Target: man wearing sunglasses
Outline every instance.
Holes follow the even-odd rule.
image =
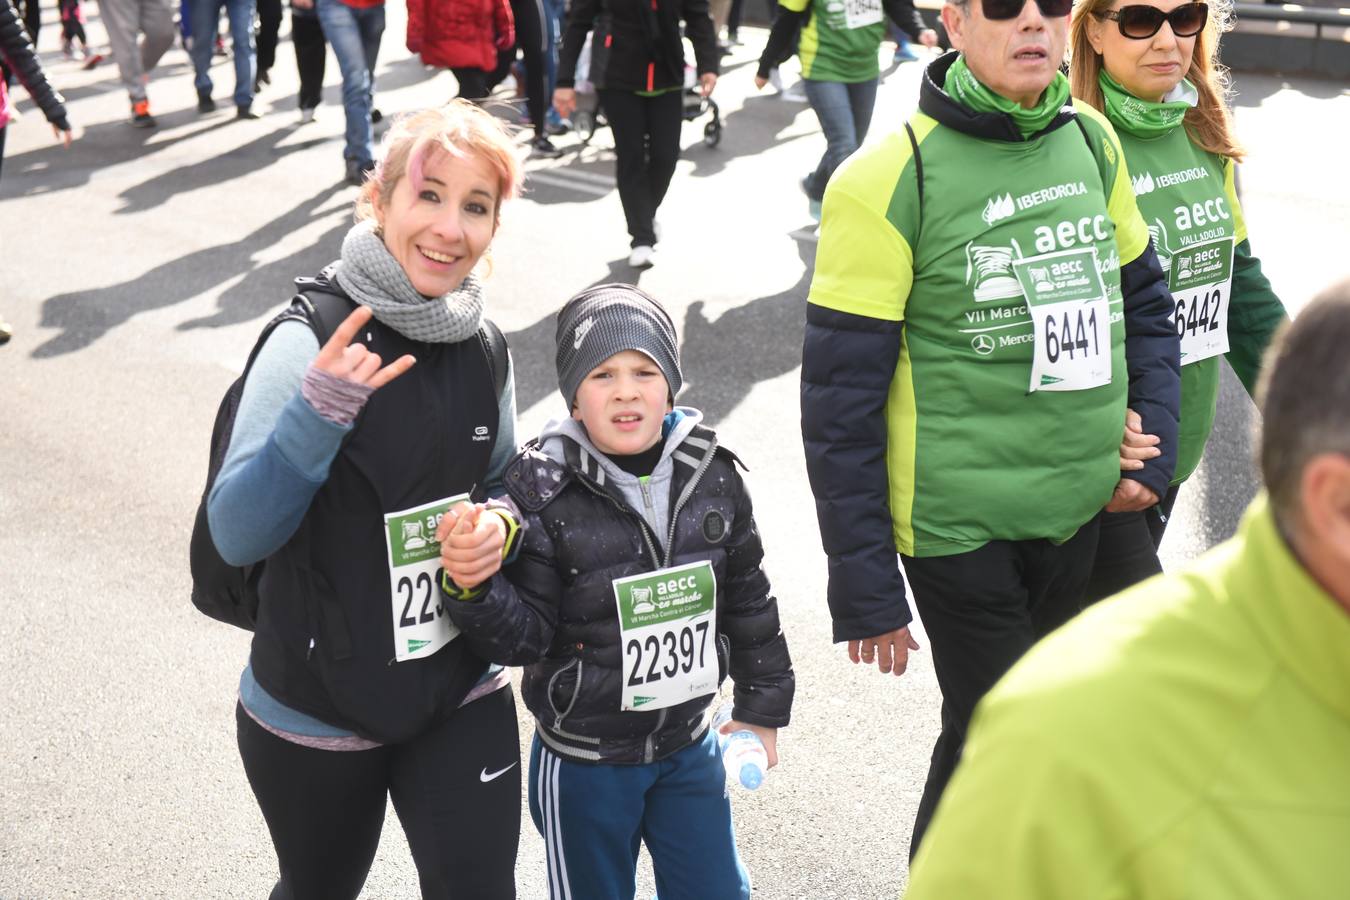
[[[1186,566],[1099,604],[1032,650],[981,703],[964,757],[913,868],[907,900],[1143,900],[1260,898],[1342,900],[1350,883],[1350,645],[1350,369],[1344,349],[1350,341],[1350,279],[1314,299],[1276,340],[1266,357],[1258,399],[1265,419],[1259,438],[1259,465],[1267,489],[1249,508],[1235,537]]]
[[[957,50],[929,64],[921,89],[918,113],[900,130],[854,154],[827,188],[803,349],[802,410],[807,464],[829,567],[828,598],[836,641],[847,641],[850,659],[900,675],[915,642],[897,550],[925,628],[942,697],[942,723],[911,839],[912,856],[960,755],[969,719],[978,700],[1031,644],[1076,614],[1094,556],[1100,510],[1145,509],[1166,492],[1175,461],[1179,391],[1179,352],[1170,296],[1135,200],[1116,135],[1100,113],[1073,102],[1061,66],[1071,0],[966,0],[944,6],[941,18]],[[1137,470],[1121,472],[1127,402],[1158,441]]]

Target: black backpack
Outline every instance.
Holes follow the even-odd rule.
[[[258,585],[266,560],[240,567],[231,565],[221,557],[210,534],[207,516],[207,500],[217,477],[231,440],[234,422],[246,379],[261,348],[277,326],[286,321],[303,321],[313,329],[321,347],[355,307],[355,303],[325,278],[297,281],[301,291],[292,300],[290,306],[266,324],[253,347],[242,374],[230,385],[220,403],[212,433],[206,485],[197,510],[190,542],[191,600],[198,610],[215,619],[252,632],[256,623],[259,604]],[[478,337],[488,358],[498,399],[505,388],[508,367],[506,338],[494,323],[484,318]]]

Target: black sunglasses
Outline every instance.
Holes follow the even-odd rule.
[[[1173,34],[1179,38],[1195,36],[1203,30],[1207,22],[1208,6],[1205,2],[1195,2],[1180,6],[1167,13],[1151,5],[1129,5],[1116,10],[1100,11],[1093,14],[1100,19],[1111,19],[1117,23],[1120,32],[1125,38],[1141,40],[1152,38],[1161,28],[1164,22],[1170,24]]]
[[[981,0],[981,7],[984,18],[991,20],[1007,20],[1015,18],[1020,14],[1027,0]],[[1068,16],[1072,10],[1073,0],[1035,0],[1043,16],[1053,18]]]

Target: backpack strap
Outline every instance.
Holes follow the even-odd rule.
[[[1101,182],[1104,195],[1109,199],[1111,192],[1112,179],[1106,169],[1106,162],[1094,143],[1084,122],[1083,117],[1075,112],[1073,119],[1079,130],[1096,165]]]
[[[917,139],[910,123],[906,120],[904,127],[911,145],[913,158],[915,167],[917,190],[919,205],[919,232],[921,232],[923,215],[924,197],[924,184],[922,159]],[[918,232],[916,232],[916,246],[918,238]]]
[[[326,286],[308,286],[293,297],[291,310],[295,311],[294,318],[304,318],[313,330],[321,348],[355,308],[355,303],[334,284]]]
[[[492,320],[484,318],[478,333],[480,341],[487,356],[494,384],[495,394],[499,401],[504,393],[509,367],[508,346],[504,335],[499,328]]]

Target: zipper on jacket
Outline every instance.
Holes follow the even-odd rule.
[[[581,682],[583,671],[583,661],[579,658],[574,658],[575,666],[569,664],[555,672],[546,685],[546,696],[550,706],[554,709],[555,717],[554,729],[560,731],[564,719],[571,711],[575,704],[581,689]],[[560,711],[553,704],[553,688],[560,676],[575,667],[576,672],[576,685],[572,696],[566,708]]]
[[[680,511],[691,495],[712,461],[717,444],[715,434],[710,440],[709,446],[702,460],[682,492],[671,512],[670,525],[662,567],[668,567],[673,552],[677,518]],[[647,736],[644,745],[644,763],[654,762],[654,739],[664,726],[668,715],[669,707],[660,709],[656,725]],[[647,487],[643,482],[643,491],[644,499],[648,498]]]
[[[643,763],[650,763],[654,761],[654,738],[664,725],[668,714],[668,708],[664,708],[659,711],[658,718],[655,728],[648,735],[644,744],[644,750]]]
[[[695,472],[687,483],[671,512],[669,530],[663,567],[669,566],[674,544],[678,515],[698,484],[705,472],[709,468],[717,446],[716,435],[710,438],[708,449]]]
[[[645,518],[649,521],[655,521],[655,512],[648,478],[639,478],[639,487],[643,500],[644,509],[646,513]]]
[[[607,500],[627,516],[637,521],[642,536],[655,566],[662,567],[662,556],[657,552],[650,527],[642,516],[609,494],[594,485],[585,476],[577,477],[578,482],[583,485],[591,492],[597,496]]]

